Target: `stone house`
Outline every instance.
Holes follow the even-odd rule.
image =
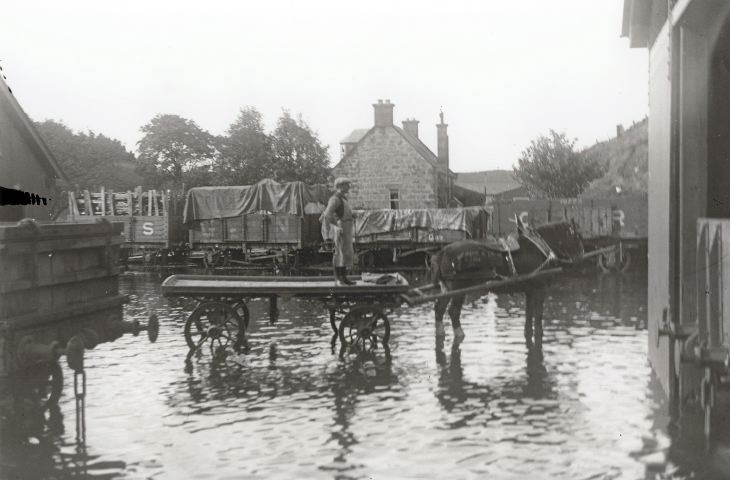
[[[476,192],[467,192],[471,195],[455,195],[453,184],[455,175],[449,168],[449,150],[447,128],[441,112],[437,132],[437,154],[433,153],[420,139],[418,130],[419,120],[407,119],[402,122],[403,128],[394,125],[393,118],[394,104],[387,100],[374,103],[374,124],[372,128],[355,130],[341,142],[341,159],[332,172],[334,177],[346,176],[353,180],[350,195],[350,202],[355,209],[387,209],[442,208],[475,205],[483,205],[483,196]]]

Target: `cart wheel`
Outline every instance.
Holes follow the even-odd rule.
[[[390,326],[387,317],[381,309],[371,306],[366,305],[353,308],[344,318],[340,323],[339,328],[339,337],[343,347],[357,346],[361,346],[364,350],[377,348],[378,346],[387,344],[390,336]]]
[[[245,332],[246,324],[233,307],[225,303],[212,301],[200,304],[189,316],[184,327],[184,335],[191,352],[198,350],[206,344],[210,345],[211,351],[217,347],[225,347],[231,344],[237,350],[245,340]]]

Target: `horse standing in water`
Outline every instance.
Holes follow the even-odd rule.
[[[581,237],[574,223],[562,222],[543,225],[534,229],[527,227],[516,217],[517,227],[516,239],[511,236],[512,245],[503,240],[479,241],[467,240],[450,243],[431,258],[431,278],[434,284],[447,291],[470,287],[486,281],[534,273],[556,265],[575,262],[583,256],[584,251]],[[543,327],[542,323],[546,286],[545,280],[537,278],[514,286],[494,289],[495,292],[508,292],[523,291],[526,296],[526,320],[524,331],[527,346],[532,349],[534,325],[534,346],[538,348],[542,346]],[[464,294],[436,300],[435,308],[437,335],[444,335],[443,318],[449,304],[448,311],[456,339],[463,339],[464,333],[460,323],[461,309],[465,298]]]

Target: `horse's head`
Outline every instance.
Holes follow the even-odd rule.
[[[576,223],[572,220],[569,222],[561,222],[548,224],[537,227],[536,231],[549,246],[558,258],[563,261],[575,262],[583,256],[584,252],[584,248],[581,236]]]

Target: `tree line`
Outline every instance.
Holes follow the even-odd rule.
[[[181,191],[197,186],[251,185],[266,177],[282,182],[299,180],[309,184],[326,183],[330,174],[328,147],[321,144],[317,134],[299,115],[295,118],[285,109],[272,132],[265,132],[262,114],[255,107],[247,106],[242,109],[223,135],[214,135],[197,125],[196,121],[172,114],[159,114],[141,127],[142,137],[137,144],[138,155],[128,151],[120,141],[92,132],[74,132],[62,123],[52,120],[36,123],[38,130],[70,179],[70,187],[94,189],[103,186],[110,189],[125,190],[141,185],[145,188],[166,189]],[[560,198],[579,196],[595,180],[601,178],[606,172],[606,162],[575,150],[575,141],[551,129],[549,134],[534,139],[522,153],[514,167],[514,175],[533,197]]]
[[[329,175],[329,148],[323,145],[316,134],[299,114],[295,119],[287,110],[283,111],[273,131],[267,133],[264,128],[263,117],[256,108],[248,106],[242,109],[223,135],[214,135],[197,125],[196,121],[172,114],[159,114],[141,127],[142,137],[137,144],[138,155],[128,151],[120,141],[92,132],[74,132],[61,122],[50,120],[35,123],[38,130],[70,180],[70,188],[94,188],[102,186],[123,191],[141,185],[146,188],[169,189],[180,191],[197,186],[218,185],[249,185],[267,177],[282,182],[300,180],[309,183],[326,183]]]

